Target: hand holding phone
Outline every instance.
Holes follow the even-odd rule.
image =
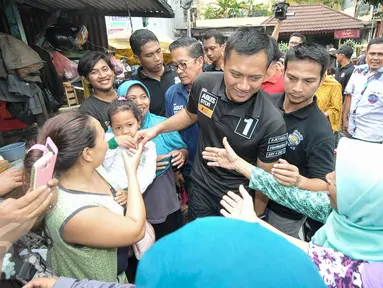
[[[42,186],[47,184],[52,178],[54,173],[54,169],[57,158],[58,149],[51,139],[48,137],[46,142],[43,156],[38,160],[34,164],[32,168],[31,179],[31,189],[35,189]],[[39,149],[41,148],[36,148]]]

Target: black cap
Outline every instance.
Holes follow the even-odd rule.
[[[342,54],[349,59],[351,59],[352,56],[354,51],[353,52],[353,48],[350,46],[345,45],[343,46],[335,52],[337,53],[335,54]]]
[[[334,48],[330,48],[328,51],[328,52],[330,55],[331,56],[335,57],[335,56],[337,52],[338,51]]]

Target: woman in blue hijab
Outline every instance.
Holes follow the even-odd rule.
[[[187,147],[178,132],[172,132],[159,135],[152,140],[156,144],[157,160],[157,168],[156,177],[153,182],[147,189],[143,195],[146,208],[147,220],[153,225],[156,235],[157,240],[168,234],[178,229],[182,224],[182,215],[180,209],[180,204],[176,190],[174,174],[172,167],[181,168],[186,162],[188,155]],[[153,114],[149,112],[150,100],[150,95],[148,90],[145,85],[138,81],[134,80],[130,80],[121,84],[117,91],[118,97],[122,97],[134,102],[142,112],[143,120],[140,129],[146,129],[152,127],[167,119]]]
[[[205,217],[192,222],[157,242],[143,255],[138,267],[136,281],[136,288],[259,288],[322,288],[326,287],[315,266],[306,254],[283,238],[269,231],[257,223],[253,223],[220,217]],[[94,281],[72,279],[61,277],[57,279],[35,279],[26,288],[45,287],[64,288],[70,287],[95,288],[134,288],[116,283],[106,283]],[[41,285],[46,283],[54,283],[49,286]],[[182,253],[179,252],[178,247],[182,247]]]

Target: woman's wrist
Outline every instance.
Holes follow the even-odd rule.
[[[125,167],[126,171],[128,177],[131,176],[135,175],[137,172],[137,168],[136,168],[132,165],[128,165]]]

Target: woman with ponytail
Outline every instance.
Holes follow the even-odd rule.
[[[98,121],[90,116],[80,112],[71,112],[58,115],[47,122],[42,129],[39,136],[38,143],[43,144],[49,136],[58,148],[58,153],[55,168],[55,175],[59,181],[57,202],[45,218],[44,227],[52,243],[48,249],[48,261],[57,275],[85,279],[93,279],[103,281],[117,281],[119,272],[122,272],[120,280],[127,282],[123,271],[117,271],[117,248],[132,245],[143,238],[145,231],[145,223],[146,213],[136,174],[142,150],[142,145],[135,150],[124,151],[123,155],[129,186],[127,196],[127,203],[122,206],[115,201],[116,192],[99,172],[98,167],[103,163],[108,146],[104,138],[104,130]],[[26,176],[29,175],[34,162],[42,156],[42,152],[38,150],[30,150],[25,157],[25,166]],[[124,217],[124,207],[127,211]]]

